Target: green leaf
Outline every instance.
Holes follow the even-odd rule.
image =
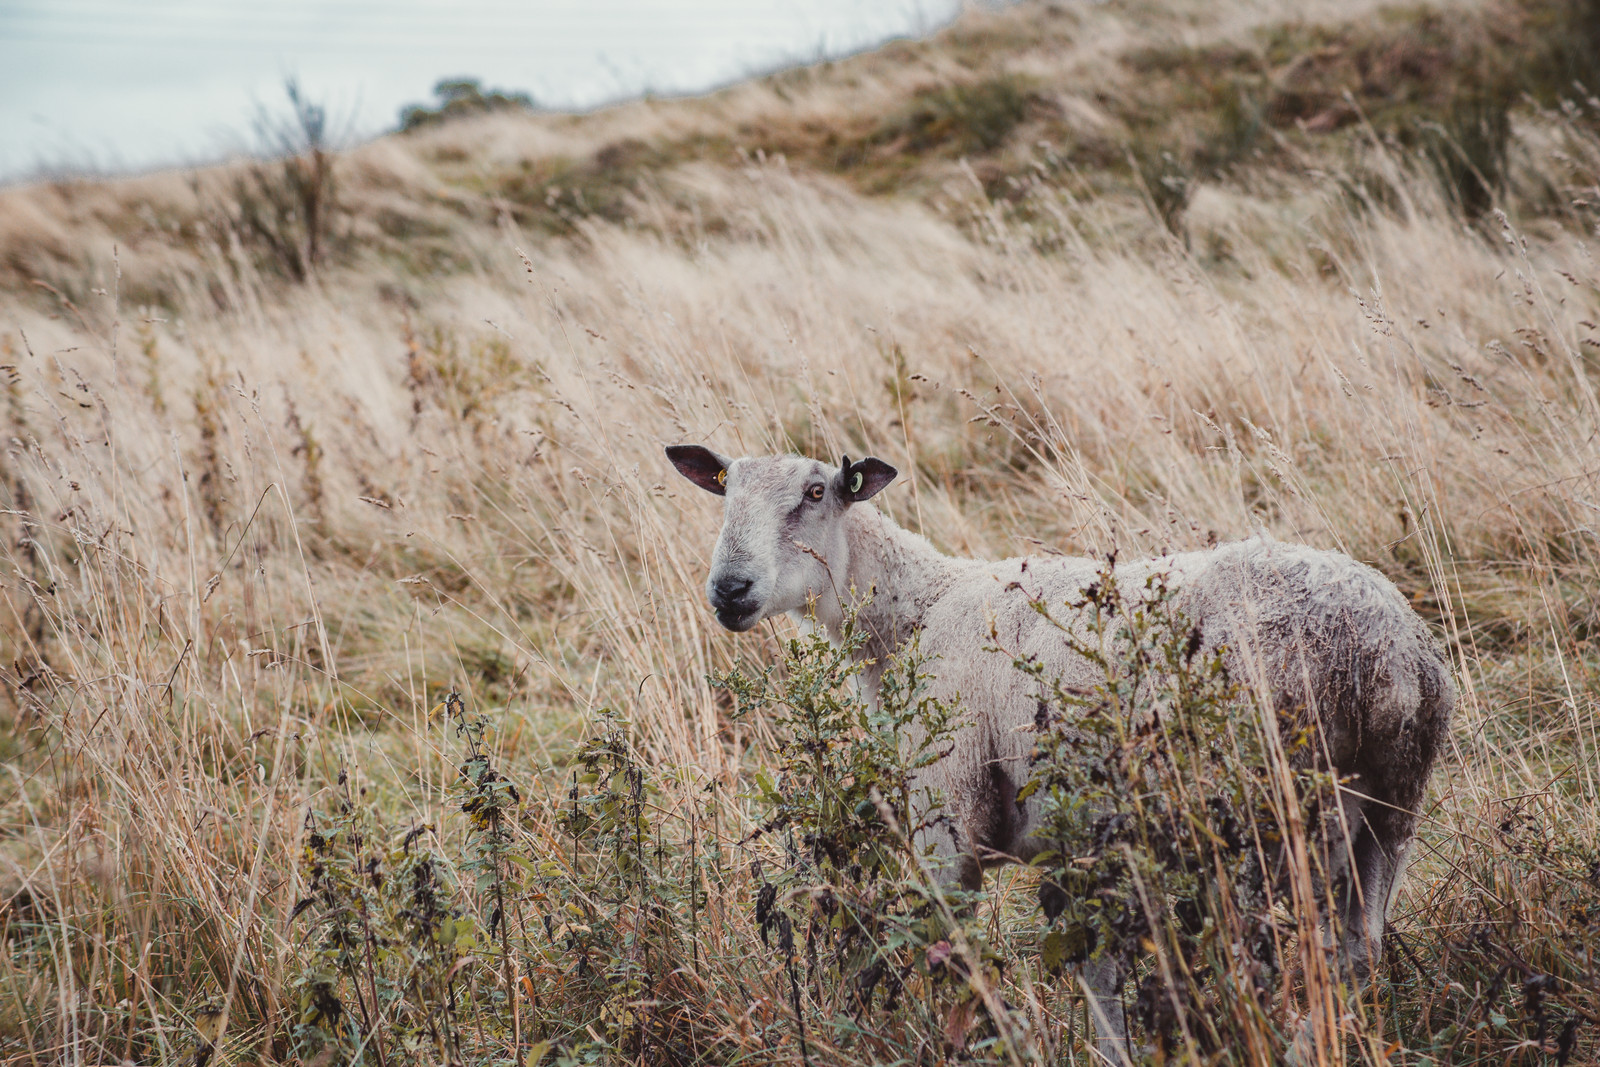
[[[1065,958],[1067,938],[1061,930],[1052,930],[1044,940],[1041,953],[1042,962],[1047,969],[1053,970],[1061,966]]]

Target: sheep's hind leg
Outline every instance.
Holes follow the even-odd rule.
[[[1326,895],[1327,911],[1321,949],[1336,956],[1334,980],[1344,985],[1350,1004],[1363,994],[1380,959],[1387,916],[1405,867],[1415,818],[1391,805],[1347,792],[1339,819],[1325,827],[1325,868],[1336,873]],[[1286,1053],[1286,1064],[1297,1067],[1317,1062],[1315,1017],[1305,1018]]]
[[[1080,971],[1080,980],[1085,992],[1096,1035],[1099,1063],[1127,1067],[1131,1062],[1122,993],[1125,976],[1119,964],[1107,955],[1085,962]]]
[[[1360,828],[1351,852],[1350,877],[1341,889],[1338,912],[1342,926],[1340,948],[1341,976],[1353,994],[1363,991],[1380,959],[1386,922],[1408,859],[1416,817],[1379,802],[1370,802],[1364,807]]]
[[[1408,813],[1378,802],[1367,802],[1351,822],[1354,839],[1349,851],[1349,870],[1334,895],[1337,928],[1326,931],[1331,939],[1337,937],[1339,976],[1352,1002],[1364,993],[1381,958],[1383,934],[1409,855],[1415,818]],[[1313,1021],[1309,1017],[1302,1025],[1285,1058],[1290,1067],[1302,1067],[1317,1061]]]

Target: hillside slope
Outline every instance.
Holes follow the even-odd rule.
[[[1466,107],[1513,104],[1523,92],[1551,105],[1592,68],[1593,32],[1583,0],[1541,0],[1483,5],[1462,1],[1447,7],[1196,5],[1193,9],[1107,5],[1022,4],[996,13],[973,13],[929,42],[896,42],[876,53],[777,74],[697,99],[638,102],[583,116],[505,114],[382,139],[339,158],[326,221],[330,240],[400,258],[424,274],[460,263],[448,249],[455,234],[506,217],[541,234],[567,234],[581,218],[627,221],[637,186],[692,160],[727,167],[741,159],[780,156],[794,166],[841,176],[858,192],[911,193],[929,202],[956,197],[975,179],[989,196],[1015,200],[1042,163],[1069,165],[1099,193],[1144,194],[1171,157],[1183,177],[1210,182],[1256,167],[1294,171],[1345,147],[1337,133],[1362,125],[1415,146],[1432,120],[1456,136]],[[277,205],[240,204],[240,167],[99,183],[65,181],[0,191],[0,259],[8,289],[44,279],[78,300],[85,279],[107,280],[107,247],[118,245],[126,274],[152,298],[210,246],[236,237],[254,254],[272,257],[271,236],[251,227]]]
[[[536,1040],[573,1062],[857,1062],[961,1056],[1087,1063],[1077,987],[1054,977],[1034,875],[1012,868],[993,883],[991,960],[954,981],[923,952],[877,1030],[905,1044],[872,1046],[771,941],[757,897],[795,849],[754,835],[783,739],[710,676],[782,655],[787,626],[736,638],[717,629],[701,593],[717,510],[662,462],[663,444],[882,456],[907,475],[883,506],[951,553],[1127,555],[1193,548],[1258,532],[1347,551],[1393,578],[1447,647],[1463,696],[1379,988],[1343,1018],[1349,1056],[1364,1063],[1499,1062],[1594,1056],[1600,801],[1595,512],[1600,509],[1600,103],[1571,83],[1600,52],[1592,2],[1457,3],[1441,7],[1120,1],[973,12],[931,40],[767,77],[696,100],[641,101],[585,116],[497,114],[388,137],[343,153],[108,181],[0,189],[0,529],[0,748],[12,773],[0,793],[1,1056],[19,1061],[524,1059]],[[402,936],[410,911],[333,942],[311,934],[307,900],[380,900],[376,864],[417,879],[412,845],[432,840],[454,935]],[[631,866],[576,817],[580,787],[620,804],[585,738],[649,771],[656,860]],[[1244,1021],[1228,1062],[1270,1062],[1332,987],[1311,977]],[[467,765],[509,814],[491,826],[458,770]],[[433,994],[399,979],[440,967]]]

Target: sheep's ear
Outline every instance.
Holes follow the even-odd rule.
[[[678,472],[693,483],[710,492],[720,496],[724,495],[727,473],[732,461],[702,446],[694,445],[667,446],[665,453]]]
[[[840,498],[852,503],[867,500],[889,485],[898,474],[895,468],[881,460],[871,457],[852,463],[846,455],[842,461],[837,485]]]

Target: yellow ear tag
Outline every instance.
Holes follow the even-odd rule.
[[[860,492],[863,486],[864,478],[862,472],[858,471],[853,474],[851,482],[850,489],[852,495]]]
[[[726,469],[720,470],[715,478],[719,486],[725,486],[726,483],[727,473]]]

